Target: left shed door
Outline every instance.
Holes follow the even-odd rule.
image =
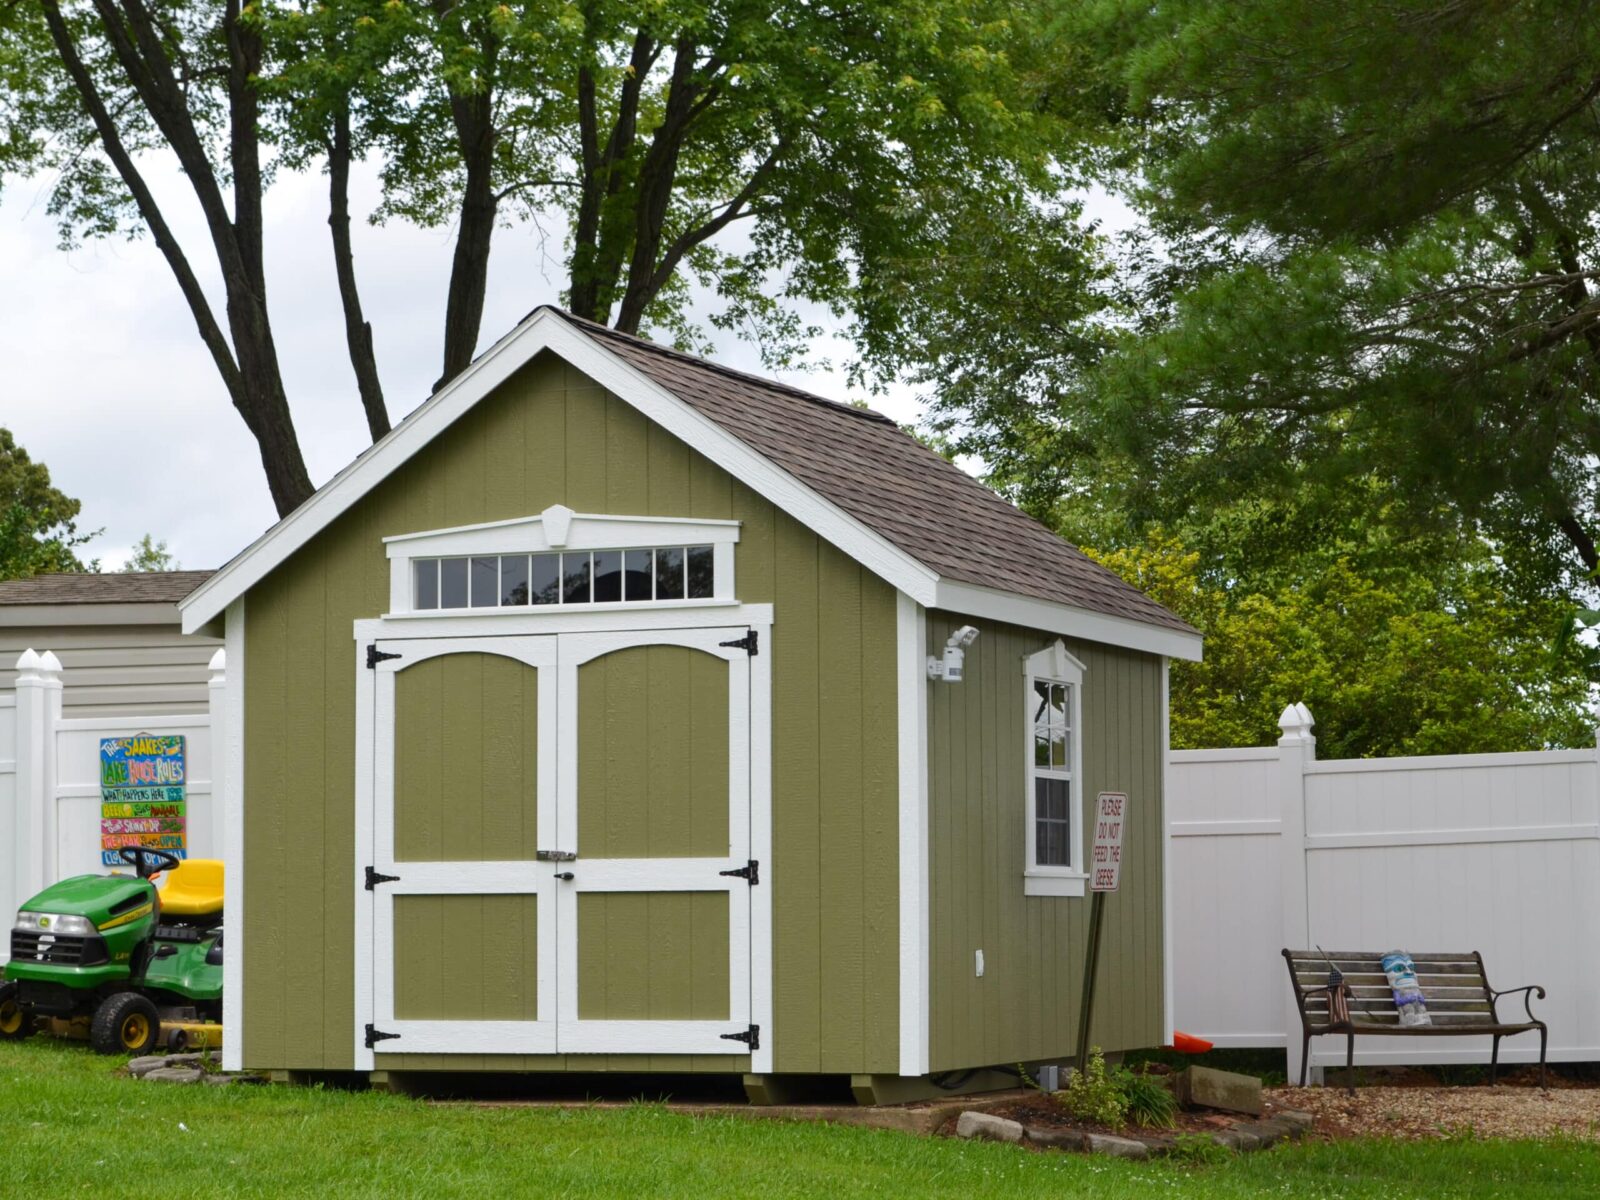
[[[393,1037],[376,1045],[378,1052],[543,1053],[556,1049],[555,863],[539,860],[538,852],[555,850],[555,639],[550,637],[397,639],[375,643],[386,657],[376,663],[373,783],[375,872],[393,878],[374,887],[374,1026]]]

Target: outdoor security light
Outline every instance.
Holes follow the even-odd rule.
[[[979,635],[977,627],[966,625],[957,629],[947,641],[942,659],[930,656],[928,660],[928,673],[930,679],[948,682],[961,682],[963,678],[964,650],[974,642]]]

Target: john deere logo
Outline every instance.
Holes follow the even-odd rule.
[[[45,929],[50,927],[50,919],[47,917],[40,917],[38,924],[40,929]]]

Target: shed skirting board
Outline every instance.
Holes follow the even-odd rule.
[[[225,745],[212,751],[224,756],[222,807],[224,815],[224,910],[227,923],[227,944],[223,959],[223,1023],[226,1034],[223,1050],[224,1070],[243,1070],[244,928],[244,810],[245,646],[245,602],[242,597],[229,603],[225,619]]]
[[[929,1071],[929,924],[928,833],[926,615],[914,599],[902,592],[897,594],[897,642],[899,778],[899,921],[900,1075],[921,1076]]]

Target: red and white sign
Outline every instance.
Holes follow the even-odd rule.
[[[1124,793],[1103,792],[1098,795],[1094,835],[1091,852],[1090,869],[1091,891],[1116,891],[1119,884],[1127,798]]]

